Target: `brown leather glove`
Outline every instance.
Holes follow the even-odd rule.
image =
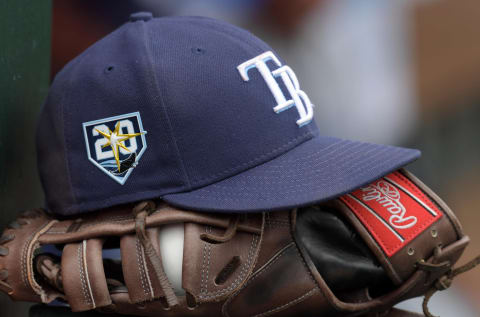
[[[469,242],[452,212],[437,196],[408,172],[400,170],[340,198],[315,206],[280,212],[236,214],[201,213],[176,209],[163,203],[143,202],[136,205],[125,205],[86,215],[77,219],[56,219],[41,210],[27,211],[11,224],[0,238],[0,289],[16,300],[49,303],[56,299],[67,302],[73,311],[97,310],[131,315],[158,316],[384,316],[396,317],[417,315],[390,308],[402,300],[427,294],[427,300],[436,289],[447,289],[455,275],[472,267],[478,262],[478,258],[459,270],[452,268]],[[184,242],[181,286],[183,293],[174,290],[164,270],[158,235],[163,225],[184,223]],[[121,254],[121,260],[107,259],[101,250],[114,250],[118,248]],[[59,257],[45,252],[45,246],[54,246],[61,251]]]

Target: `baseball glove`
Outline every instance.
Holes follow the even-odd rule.
[[[428,298],[437,290],[449,287],[454,276],[477,265],[478,258],[459,269],[452,269],[469,242],[454,214],[430,189],[405,170],[399,170],[349,194],[318,205],[287,211],[241,214],[201,213],[177,209],[160,202],[147,201],[132,205],[124,205],[85,215],[80,218],[58,219],[39,209],[25,212],[5,230],[0,239],[0,289],[16,300],[68,305],[75,312],[93,310],[131,315],[154,316],[323,316],[419,316],[392,308],[397,302],[425,294],[425,314],[430,315],[427,308]],[[161,231],[173,224],[180,224],[184,233],[180,281],[173,281],[160,242]]]

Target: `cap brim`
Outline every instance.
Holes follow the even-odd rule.
[[[260,165],[228,178],[192,191],[165,195],[163,199],[167,202],[178,207],[201,211],[228,212],[257,212],[289,209],[317,203],[337,197],[369,183],[411,162],[420,157],[420,151],[411,149],[346,140],[328,137],[314,137],[286,153]]]

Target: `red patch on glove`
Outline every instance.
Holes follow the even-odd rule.
[[[354,213],[378,243],[387,256],[391,257],[402,248],[415,238],[433,223],[442,217],[442,213],[436,205],[427,197],[427,195],[401,173],[397,171],[375,181],[367,186],[345,195],[340,198]]]

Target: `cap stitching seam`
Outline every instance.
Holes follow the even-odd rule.
[[[369,170],[365,171],[366,170],[362,171],[357,175],[365,175],[369,172],[371,168],[375,166],[377,162],[375,161],[363,167],[366,168],[366,166]],[[245,197],[245,192],[244,194],[237,192],[224,191],[223,193],[236,196],[240,196]],[[369,160],[373,157],[369,157],[362,161],[358,161],[360,162],[352,167],[355,167],[359,166],[364,162]],[[240,200],[230,197],[214,197],[217,199],[224,200],[222,199],[235,200]],[[282,193],[288,193],[305,192],[302,190],[291,190],[287,191]],[[322,184],[329,184],[330,182],[329,178],[324,178],[325,182],[320,183]],[[204,188],[200,189],[207,193],[213,191],[210,191]],[[200,198],[205,197],[200,194],[195,194],[195,196]],[[215,185],[215,186],[220,187],[224,187],[225,189],[225,186]],[[277,199],[277,197],[274,197],[270,199]],[[300,186],[296,185],[292,187],[298,187]],[[311,194],[309,193],[305,193],[305,195]],[[341,179],[336,181],[341,182]],[[261,198],[263,199],[267,199],[268,201],[268,198]],[[270,185],[273,182],[269,182]],[[251,194],[255,194],[253,193],[248,193]],[[361,184],[359,187],[362,186]]]
[[[242,163],[234,167],[228,168],[218,173],[204,177],[192,180],[196,183],[210,180],[214,178],[218,177],[235,170],[241,167],[255,163],[264,158],[279,151],[297,141],[308,136],[314,136],[309,130],[303,134],[274,149],[267,153],[262,154],[254,158],[247,162]],[[265,163],[270,161],[274,159],[273,157],[271,160],[263,162]],[[246,171],[244,169],[243,171],[239,171],[239,173]]]
[[[281,180],[286,178],[290,178],[292,174],[295,175],[300,171],[305,170],[310,170],[311,172],[310,176],[315,176],[311,178],[318,178],[314,175],[319,173],[320,168],[332,162],[329,159],[318,162],[314,162],[315,166],[311,165],[307,167],[299,166],[293,173],[287,174],[289,166],[282,166],[283,170],[281,172],[270,169],[273,167],[280,167],[278,166],[269,166],[269,173],[265,173],[265,176],[249,175],[244,177],[251,179],[268,179],[270,184],[284,184],[280,181],[273,181],[278,179]],[[342,161],[336,160],[337,166],[346,161],[345,158],[348,157],[355,157],[360,151],[355,152],[350,152],[350,154],[342,156]],[[214,184],[215,187],[223,188],[227,189],[231,187],[217,184]],[[376,149],[372,149],[362,153],[369,153]],[[345,151],[339,153],[341,154],[348,153],[346,149]],[[359,161],[360,164],[365,161]],[[356,167],[356,164],[351,167]],[[368,159],[374,158],[373,156]],[[244,180],[243,183],[247,183]],[[294,187],[298,185],[292,185]],[[314,169],[312,172],[312,167]],[[306,159],[309,157],[305,157]]]
[[[150,65],[149,71],[154,79],[153,85],[156,91],[158,97],[162,106],[163,111],[165,115],[168,126],[169,133],[172,138],[172,142],[177,154],[184,177],[186,181],[182,181],[183,185],[187,185],[188,189],[192,188],[189,176],[187,171],[175,137],[170,118],[169,117],[167,109],[161,93],[161,90],[158,83],[159,83],[158,79],[154,70],[152,58],[151,53],[149,47],[147,43],[147,32],[144,21],[141,25],[143,32],[144,41],[144,45],[148,62]]]
[[[349,161],[344,159],[350,157],[355,157],[357,153],[360,153],[360,151],[351,153],[348,155],[343,155],[344,152],[341,152],[342,156],[342,160],[336,160],[336,166],[340,169],[348,170],[355,169],[360,166],[365,162],[374,158],[375,158],[386,151],[386,148],[373,155],[362,160],[358,160],[355,164],[345,167],[345,162]],[[249,175],[245,175],[244,178],[249,179],[263,179],[268,180],[269,184],[280,185],[285,184],[281,180],[288,178],[291,178],[292,174],[285,173],[284,172],[282,176],[281,173],[265,173],[265,176]],[[313,179],[320,180],[318,174],[321,174],[321,170],[328,166],[331,160],[324,160],[320,162],[314,162],[317,164],[314,166],[310,166],[310,170],[309,177],[302,178],[304,180],[309,180]],[[249,189],[259,188],[251,184],[248,184],[246,180],[242,180],[243,185],[244,184],[248,185]],[[218,184],[213,184],[214,187],[228,189],[232,187]],[[298,187],[302,184],[293,184],[288,186],[283,186],[286,188]],[[322,177],[321,180],[329,182],[331,181],[331,177]],[[371,149],[371,150],[362,153],[365,154],[371,152],[376,149]],[[297,172],[301,170],[301,167],[294,171]],[[370,167],[370,164],[365,166]],[[294,172],[293,175],[297,175]],[[239,183],[241,180],[237,180]],[[336,181],[339,182],[338,178]],[[314,167],[314,170],[311,169]]]

